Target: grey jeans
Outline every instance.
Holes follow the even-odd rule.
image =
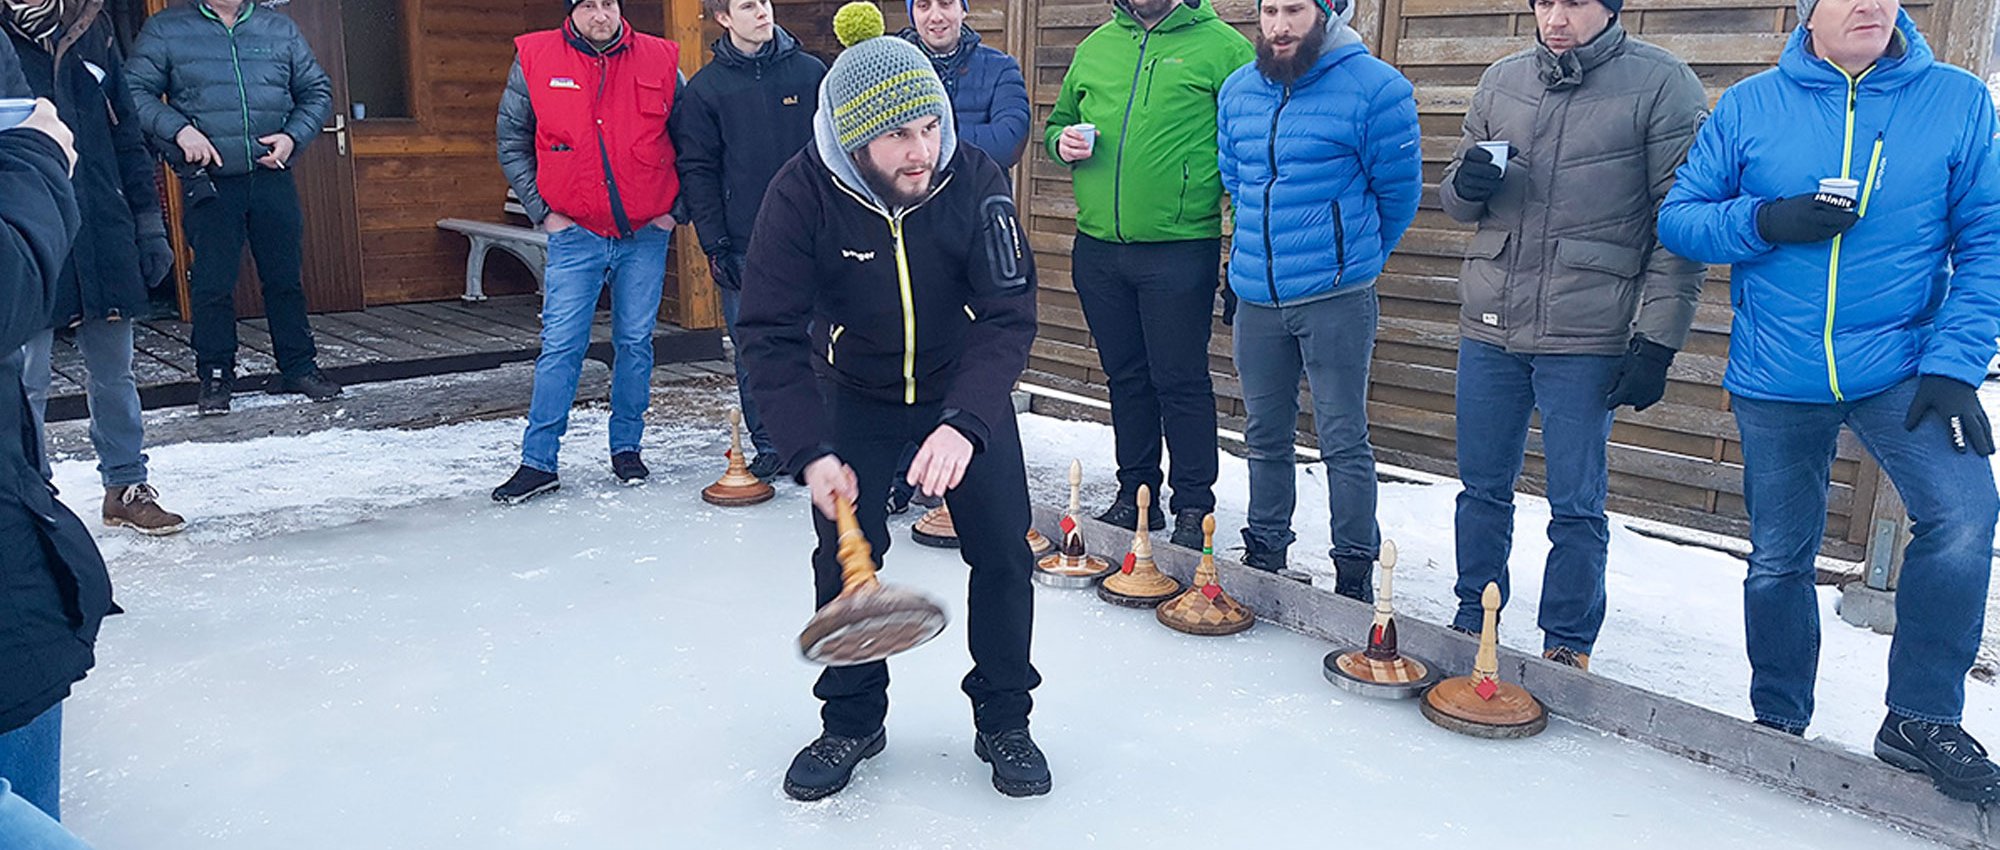
[[[1369,442],[1366,406],[1369,370],[1379,311],[1378,295],[1372,285],[1326,299],[1274,308],[1242,300],[1235,316],[1233,347],[1248,419],[1246,430],[1250,495],[1247,536],[1272,549],[1287,546],[1296,539],[1291,527],[1296,500],[1295,434],[1298,420],[1300,376],[1309,381],[1319,447],[1327,472],[1330,495],[1331,555],[1336,561],[1372,563],[1379,550],[1375,459]]]
[[[144,434],[140,399],[132,368],[134,345],[132,321],[91,319],[76,327],[76,343],[81,352],[87,374],[86,394],[90,415],[90,434],[98,459],[98,472],[107,490],[147,482],[147,457],[143,454]],[[26,357],[23,380],[39,432],[45,434],[45,414],[52,378],[53,329],[30,340],[22,349]],[[48,474],[48,454],[44,443],[44,475]]]

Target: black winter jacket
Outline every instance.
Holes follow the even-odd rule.
[[[99,21],[63,50],[59,71],[54,53],[6,28],[35,95],[53,99],[64,122],[74,131],[79,158],[74,175],[74,190],[83,219],[90,223],[90,238],[76,241],[54,297],[51,316],[56,326],[68,326],[82,320],[134,315],[147,307],[149,282],[142,277],[140,256],[145,245],[158,252],[171,252],[156,193],[154,159],[146,149],[108,23]]]
[[[0,358],[0,735],[21,727],[61,701],[94,664],[93,647],[102,618],[113,611],[107,570],[84,525],[54,498],[53,489],[40,473],[40,443],[21,383],[20,357]],[[81,220],[66,172],[68,159],[54,142],[35,130],[0,130],[0,351],[14,351],[47,326],[48,301]],[[0,40],[0,95],[7,95],[6,70],[14,51]]]
[[[812,139],[812,122],[826,65],[801,49],[793,35],[777,26],[772,41],[754,57],[741,53],[726,35],[712,44],[714,60],[689,79],[670,121],[683,195],[705,254],[745,254],[765,191],[779,169]]]
[[[199,0],[192,0],[154,15],[145,22],[124,70],[142,129],[162,142],[172,142],[181,129],[191,124],[208,137],[222,157],[223,166],[211,172],[221,177],[248,174],[258,168],[254,161],[270,152],[257,138],[282,132],[292,137],[299,152],[318,136],[332,113],[332,86],[292,19],[255,3],[245,3],[234,28],[228,28]]]
[[[737,327],[754,397],[772,439],[801,483],[806,464],[830,452],[830,429],[817,386],[812,358],[823,357],[828,378],[871,398],[908,405],[942,403],[941,424],[951,424],[983,451],[993,423],[1013,414],[1010,395],[1036,333],[1035,276],[1032,257],[1015,217],[1005,170],[973,146],[960,146],[935,177],[931,197],[912,208],[892,216],[862,189],[850,163],[846,179],[835,175],[815,144],[796,155],[778,172],[758,218],[747,261]],[[825,348],[816,352],[808,327],[816,324]]]

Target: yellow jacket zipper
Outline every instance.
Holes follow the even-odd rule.
[[[1830,252],[1825,315],[1823,329],[1823,343],[1830,389],[1836,401],[1844,401],[1835,360],[1834,331],[1842,235],[1836,235],[1832,240]],[[1874,68],[1865,71],[1858,77],[1850,75],[1843,68],[1828,61],[1849,83],[1846,107],[1841,178],[1850,180],[1854,131],[1855,108],[1859,84]],[[1861,211],[1865,215],[1867,197],[1872,197],[1873,179],[1879,160],[1882,139],[1878,136],[1868,174],[1868,184],[1864,189]]]
[[[889,225],[894,243],[904,331],[904,356],[903,360],[904,400],[906,405],[916,404],[916,381],[914,369],[916,354],[916,325],[912,281],[905,246],[902,224],[904,217],[922,206],[941,192],[950,181],[952,175],[945,175],[922,201],[891,215],[871,203],[836,178],[832,180],[836,187],[866,208],[883,216]],[[832,361],[832,344],[829,340],[829,365]]]

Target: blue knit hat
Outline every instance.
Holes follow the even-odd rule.
[[[1615,15],[1622,13],[1622,7],[1624,0],[1599,0],[1599,2],[1607,8]],[[1528,5],[1531,10],[1534,8],[1535,4],[1534,0],[1528,0]],[[1803,6],[1810,0],[1795,0]]]

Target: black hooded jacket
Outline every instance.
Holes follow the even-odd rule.
[[[147,150],[108,23],[100,19],[74,39],[60,38],[54,50],[26,39],[10,27],[4,27],[35,94],[55,101],[61,118],[74,131],[79,158],[73,179],[77,202],[92,235],[76,242],[50,309],[55,325],[138,314],[148,305],[147,282],[142,274],[141,251],[171,252],[156,193],[153,158]]]
[[[819,86],[827,68],[820,60],[801,50],[794,36],[776,26],[773,39],[757,55],[744,55],[725,36],[712,44],[714,60],[696,73],[683,89],[670,122],[685,203],[705,254],[744,254],[766,189],[783,164],[810,142]]]
[[[934,178],[931,196],[907,210],[891,214],[862,189],[851,165],[839,177],[813,145],[793,156],[772,182],[746,265],[737,331],[752,390],[768,432],[799,481],[808,462],[831,452],[831,439],[812,359],[823,358],[827,377],[848,389],[888,403],[941,405],[940,423],[954,426],[983,451],[993,423],[1012,416],[1011,389],[1025,367],[1037,327],[1033,257],[1015,216],[1006,171],[977,147],[962,145]]]

